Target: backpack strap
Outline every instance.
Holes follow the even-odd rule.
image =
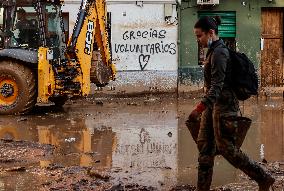
[[[215,49],[216,48],[226,48],[228,50],[230,59],[229,63],[232,68],[231,54],[231,50],[232,51],[229,47],[223,44],[221,47],[216,47],[211,51],[209,57],[210,55],[210,59],[212,63],[212,55]],[[240,103],[237,98],[237,96],[235,92],[234,92],[232,88],[230,90],[234,96],[234,98],[238,103],[238,112],[242,118],[243,114],[242,111],[241,111],[239,103]]]

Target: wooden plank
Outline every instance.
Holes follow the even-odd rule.
[[[280,60],[281,50],[280,48],[281,44],[281,40],[279,39],[265,39],[264,44],[264,50],[262,51],[261,70],[261,83],[262,87],[273,86],[282,86],[283,74],[283,70],[282,57]]]
[[[262,36],[261,34],[262,38],[273,39],[278,39],[283,38],[283,35],[279,35],[269,34],[262,34]]]
[[[282,29],[283,23],[281,19],[281,16],[283,13],[282,9],[278,8],[272,8],[274,9],[269,8],[265,8],[263,9],[262,10],[262,34],[266,34],[277,35],[281,36],[283,33],[283,27]]]
[[[283,87],[283,75],[284,71],[283,64],[283,10],[276,8],[266,8],[262,10],[262,36],[264,39],[264,48],[261,54],[261,67],[260,65],[261,73],[261,87]]]

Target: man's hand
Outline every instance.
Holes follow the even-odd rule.
[[[200,117],[202,113],[206,108],[205,103],[204,105],[201,101],[190,114],[188,118],[189,119],[195,121],[199,120]]]
[[[201,115],[201,113],[197,112],[199,111],[193,110],[190,114],[188,118],[190,120],[194,121],[198,121]]]

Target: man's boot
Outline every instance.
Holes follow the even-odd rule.
[[[269,173],[268,175],[264,181],[258,183],[259,187],[259,191],[269,191],[269,190],[272,186],[274,184],[275,180]]]
[[[259,187],[259,191],[269,191],[269,188],[272,186],[275,181],[271,174],[264,170],[260,165],[253,161],[251,161],[250,158],[244,166],[240,166],[240,169],[244,172],[251,178],[257,182]]]
[[[201,164],[201,166],[199,163],[198,172],[198,180],[197,187],[196,191],[209,191],[212,179],[213,171],[213,167],[210,165],[206,166],[208,165]]]
[[[275,180],[271,175],[256,162],[252,160],[245,154],[240,150],[233,150],[234,151],[232,152],[223,152],[223,156],[232,164],[237,168],[241,170],[252,179],[256,181],[258,183],[259,187],[259,191],[269,191],[269,189],[273,184]],[[232,150],[228,150],[228,151],[232,151]]]

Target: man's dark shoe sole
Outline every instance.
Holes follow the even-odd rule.
[[[271,187],[273,191],[273,189],[272,185],[274,184],[275,180],[272,176],[271,176],[267,178],[265,182],[259,183],[259,191],[269,191],[269,190]]]

